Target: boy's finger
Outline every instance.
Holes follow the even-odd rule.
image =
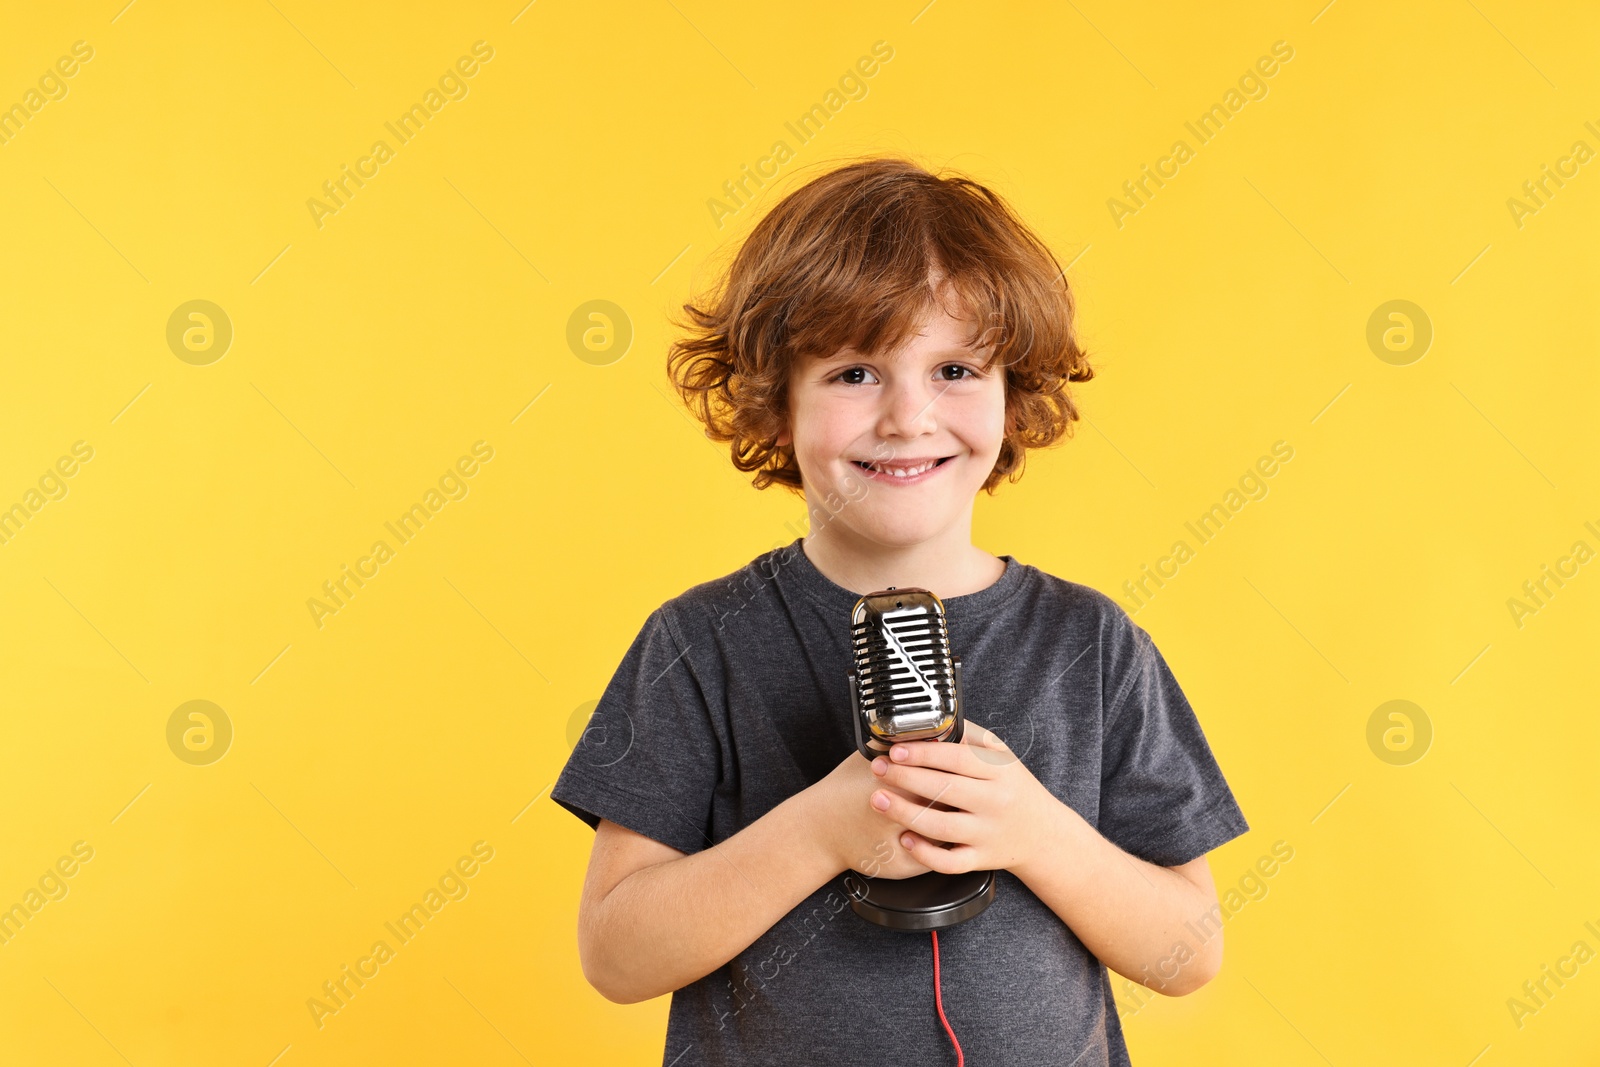
[[[898,795],[877,790],[868,799],[873,809],[907,830],[914,829],[920,833],[942,841],[965,842],[971,835],[973,816],[966,812],[937,810],[921,801],[912,802]]]
[[[931,768],[891,763],[886,769],[886,773],[882,780],[886,784],[890,784],[931,804],[945,804],[957,809],[970,810],[970,779]]]
[[[995,777],[999,770],[996,759],[997,751],[978,746],[934,741],[899,742],[891,747],[888,757],[892,765],[929,767],[974,778],[986,779]],[[980,758],[976,753],[986,753],[988,759]]]
[[[947,848],[916,833],[905,831],[900,836],[901,844],[915,860],[931,870],[948,874],[964,873],[974,869],[972,855],[975,851],[972,845],[958,845]]]

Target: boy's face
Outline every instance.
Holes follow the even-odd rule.
[[[778,445],[793,445],[814,522],[836,511],[831,523],[843,523],[853,534],[886,547],[908,547],[945,537],[954,548],[969,544],[973,502],[995,465],[1005,433],[1005,377],[1001,366],[982,367],[991,352],[962,347],[973,335],[973,323],[940,310],[894,353],[865,355],[847,348],[827,357],[806,357],[791,370],[789,427],[777,438]],[[887,469],[917,469],[934,460],[943,460],[929,471],[901,478]]]

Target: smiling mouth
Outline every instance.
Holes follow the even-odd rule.
[[[897,477],[912,477],[933,469],[952,458],[947,456],[934,461],[928,461],[912,466],[899,466],[875,464],[863,461],[851,461],[862,469]]]

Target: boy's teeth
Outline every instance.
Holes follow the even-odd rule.
[[[926,462],[915,467],[887,467],[876,464],[869,465],[877,472],[889,474],[895,477],[910,477],[926,471],[937,465],[937,460]]]

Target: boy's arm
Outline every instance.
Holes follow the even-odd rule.
[[[609,888],[586,889],[579,919],[579,950],[585,977],[608,1000],[626,1005],[660,996],[696,981],[734,958],[844,867],[835,863],[817,830],[816,792],[807,790],[790,797],[762,817],[717,845],[636,870]]]
[[[1222,956],[1222,931],[1213,879],[1205,856],[1175,867],[1163,867],[1132,856],[1102,836],[1073,809],[1052,797],[1045,839],[1058,845],[1041,849],[1010,871],[1044,902],[1102,962],[1121,975],[1166,995],[1181,996],[1200,988],[1220,970]]]
[[[867,796],[884,788],[860,754],[851,748],[830,773],[717,845],[689,856],[656,841],[653,849],[635,840],[632,858],[593,854],[579,914],[579,950],[585,976],[604,997],[619,1003],[632,1003],[662,995],[698,980],[735,958],[826,882],[849,868],[875,877],[901,879],[928,872],[929,868],[892,844],[899,827],[868,804]],[[909,793],[889,787],[897,799],[909,800]]]

